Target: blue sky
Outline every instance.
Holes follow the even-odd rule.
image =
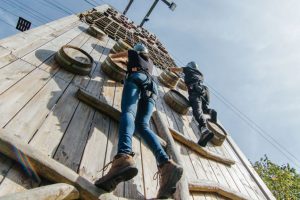
[[[173,13],[160,1],[150,17],[150,21],[144,26],[157,35],[171,53],[180,66],[194,59],[200,66],[202,71],[205,75],[205,81],[214,90],[212,96],[212,105],[218,112],[220,120],[250,160],[254,161],[266,154],[273,160],[279,164],[290,163],[295,167],[295,165],[261,136],[257,127],[255,132],[253,122],[263,129],[262,135],[269,134],[280,144],[300,160],[300,135],[297,130],[300,120],[300,81],[298,77],[300,73],[300,34],[299,17],[300,1],[294,0],[250,0],[245,1],[227,0],[175,0],[177,7]],[[52,5],[42,0],[1,0],[0,11],[1,19],[14,26],[17,20],[17,16],[21,16],[32,21],[35,26],[63,17],[72,12],[76,13],[92,7],[92,5],[83,0],[66,0],[62,1],[52,0]],[[152,4],[153,0],[135,0],[127,15],[137,23],[140,23],[145,14]],[[122,12],[128,1],[120,0],[88,0],[93,4],[109,3]],[[0,20],[0,39],[18,32],[13,28]],[[31,12],[22,9],[22,4],[30,7]],[[234,105],[238,110],[232,111],[229,105]],[[61,7],[64,11],[58,9],[57,6]],[[298,172],[300,164],[298,161]],[[252,120],[249,126],[249,120]]]

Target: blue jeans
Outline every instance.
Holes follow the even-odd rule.
[[[138,85],[145,83],[147,80],[147,76],[143,73],[137,72],[132,74],[126,79],[123,90],[122,97],[121,107],[122,111],[120,122],[119,131],[118,154],[130,154],[132,151],[132,137],[134,132],[138,133],[145,141],[155,156],[158,166],[169,160],[169,157],[164,150],[161,145],[156,135],[149,127],[149,123],[155,104],[155,100],[152,98],[140,98],[142,90]],[[157,88],[154,82],[154,88],[157,94]]]

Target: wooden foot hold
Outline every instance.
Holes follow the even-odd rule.
[[[205,180],[199,180],[201,181],[190,182],[189,184],[189,188],[190,192],[201,192],[216,193],[224,197],[234,200],[248,200],[252,199],[248,197],[241,193],[228,188],[223,186],[218,183],[213,182]]]
[[[101,189],[100,189],[95,186],[90,182],[84,178],[78,175],[78,174],[62,164],[42,153],[38,150],[24,142],[17,137],[12,133],[8,133],[5,129],[0,129],[0,152],[12,159],[18,162],[22,165],[25,165],[19,158],[20,156],[28,160],[29,165],[32,170],[36,172],[38,175],[43,177],[54,182],[62,183],[66,183],[72,185],[76,187],[80,194],[80,198],[84,199],[95,200],[102,194],[107,193]]]
[[[171,133],[174,138],[174,139],[183,144],[200,155],[206,158],[222,163],[230,166],[231,165],[235,164],[235,161],[228,158],[224,158],[224,157],[220,155],[210,151],[198,145],[198,144],[191,140],[187,138],[177,131],[171,128],[169,128]]]
[[[0,200],[32,200],[36,199],[41,200],[49,200],[53,199],[58,200],[72,200],[79,199],[79,193],[77,189],[73,186],[68,184],[62,183],[57,183],[59,184],[55,184],[41,187],[22,192],[17,193],[8,195],[3,197],[0,197]]]

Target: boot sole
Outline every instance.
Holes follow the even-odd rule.
[[[215,136],[213,135],[215,134],[211,133],[202,141],[199,140],[198,143],[201,147],[205,147],[210,140]]]
[[[127,181],[131,179],[137,175],[138,171],[139,170],[135,167],[130,167],[132,166],[125,168],[121,170],[120,170],[118,174],[116,174],[109,179],[106,180],[101,182],[100,181],[96,181],[95,184],[96,186],[101,188],[108,192],[110,192],[114,190],[120,182]]]
[[[166,199],[172,197],[172,196],[176,191],[176,186],[177,182],[181,179],[183,172],[183,168],[181,167],[179,167],[172,175],[169,179],[166,185],[170,185],[170,187],[166,190],[165,194],[161,195],[159,195],[158,194],[157,199]]]

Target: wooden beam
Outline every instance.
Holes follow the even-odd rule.
[[[200,155],[206,158],[222,163],[230,166],[236,163],[235,162],[235,161],[231,159],[225,157],[216,153],[210,151],[198,145],[198,144],[191,140],[187,138],[177,131],[171,128],[169,128],[170,131],[174,139],[183,144]]]
[[[233,150],[241,161],[243,165],[249,173],[255,182],[259,187],[265,196],[267,200],[276,200],[276,199],[272,193],[266,185],[261,178],[257,173],[249,161],[243,153],[238,146],[231,137],[231,136],[228,135],[228,136],[226,139]]]
[[[119,122],[119,120],[121,115],[121,111],[117,109],[116,109],[107,103],[102,100],[101,100],[88,92],[82,89],[79,89],[77,92],[77,98],[81,101],[92,107],[102,113],[108,116],[114,120],[118,122]],[[157,136],[159,140],[161,145],[165,148],[166,148],[167,144],[161,137]]]
[[[159,111],[155,111],[152,116],[153,119],[159,135],[167,142],[167,151],[168,153],[175,162],[182,166],[184,166],[184,164],[181,158],[177,148],[174,140],[164,119],[163,119],[162,115]],[[178,199],[190,199],[189,194],[187,178],[184,171],[182,178],[178,183],[178,187],[179,191],[178,193],[179,195]]]
[[[250,200],[251,198],[239,192],[223,186],[218,183],[206,180],[196,180],[198,181],[190,182],[189,184],[189,188],[190,192],[201,192],[216,193],[224,197],[234,200]]]
[[[0,152],[24,166],[24,160],[26,160],[26,167],[30,167],[30,170],[34,171],[39,175],[45,178],[54,182],[70,184],[76,187],[80,194],[81,199],[95,200],[108,198],[109,199],[118,199],[118,198],[93,185],[93,184],[84,178],[80,176],[75,172],[62,164],[42,153],[38,150],[24,142],[17,137],[12,133],[8,133],[5,129],[0,129]]]
[[[79,193],[77,189],[73,186],[68,184],[63,183],[59,183],[57,184],[56,184],[40,187],[22,192],[14,193],[16,194],[11,194],[6,196],[0,197],[0,200],[31,200],[35,199],[42,200],[49,200],[53,199],[58,200],[72,200],[79,199]]]

